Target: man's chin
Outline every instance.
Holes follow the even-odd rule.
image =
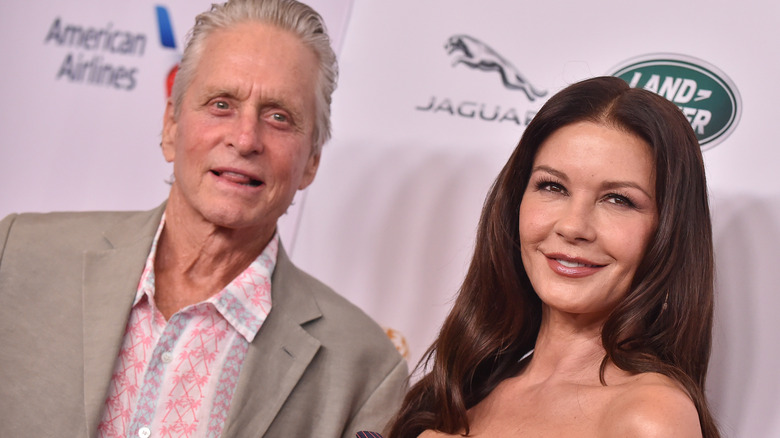
[[[246,211],[240,209],[233,211],[230,209],[211,209],[212,211],[204,211],[202,215],[204,220],[215,227],[238,231],[245,230],[252,230],[273,229],[276,225],[276,220],[268,220],[269,215],[248,215]]]

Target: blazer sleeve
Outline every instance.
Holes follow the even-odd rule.
[[[400,356],[399,360],[360,408],[344,432],[343,438],[354,438],[357,431],[364,430],[376,430],[380,428],[384,429],[395,415],[400,407],[408,386],[408,368],[406,360]]]

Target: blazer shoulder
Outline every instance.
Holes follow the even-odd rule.
[[[360,308],[319,280],[295,266],[282,249],[277,262],[277,266],[272,283],[274,288],[278,287],[280,306],[297,314],[302,327],[319,340],[331,352],[348,357],[359,356],[361,360],[369,356],[379,360],[396,362],[402,358],[388,336],[386,330]],[[274,306],[277,306],[277,296],[274,296]]]
[[[151,211],[75,211],[71,212],[56,212],[40,213],[32,212],[16,214],[12,215],[15,227],[36,228],[36,231],[46,230],[67,231],[89,231],[96,232],[107,226],[135,217],[143,215],[149,215]]]
[[[101,245],[110,231],[118,229],[130,234],[134,234],[145,228],[155,229],[163,210],[159,207],[149,211],[100,211],[78,212],[25,213],[11,215],[4,219],[0,228],[6,246],[14,242],[21,243],[25,245],[34,244],[41,245],[50,250],[60,246],[74,249]],[[157,222],[153,223],[156,217]]]
[[[302,270],[295,268],[301,286],[310,292],[321,312],[324,324],[332,324],[338,326],[339,330],[349,330],[369,338],[375,336],[380,337],[383,341],[387,341],[387,336],[383,327],[362,309],[316,278]]]
[[[17,214],[11,214],[3,218],[0,222],[0,262],[2,261],[5,253],[6,245],[11,228],[13,224],[18,216]]]

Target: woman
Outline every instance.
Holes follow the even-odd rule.
[[[550,99],[528,126],[514,152],[493,185],[483,208],[473,260],[450,315],[418,368],[430,370],[411,389],[391,427],[390,438],[460,436],[632,436],[719,437],[703,395],[711,342],[713,295],[713,256],[710,219],[702,156],[690,124],[674,104],[648,91],[631,88],[619,78],[599,77],[573,84]]]

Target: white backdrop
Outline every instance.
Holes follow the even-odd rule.
[[[615,67],[636,56],[673,52],[701,60],[731,79],[741,97],[742,114],[733,133],[705,153],[713,212],[717,268],[716,327],[708,393],[725,437],[780,437],[780,350],[777,346],[780,272],[774,265],[780,260],[780,186],[774,112],[780,98],[778,44],[779,4],[767,1],[662,0],[644,5],[616,0],[536,2],[443,0],[378,2],[317,0],[310,3],[325,15],[340,55],[342,76],[334,100],[334,138],[325,149],[317,179],[284,221],[282,235],[296,262],[358,304],[383,325],[399,330],[408,340],[410,362],[415,363],[435,335],[468,264],[480,208],[488,187],[518,140],[526,120],[552,94],[571,82],[590,76],[614,73]],[[177,45],[174,50],[160,45],[154,1],[37,0],[0,4],[0,51],[4,59],[0,85],[5,104],[0,107],[0,127],[6,142],[0,148],[0,215],[22,211],[152,208],[165,198],[170,170],[158,150],[166,73],[178,60],[185,31],[209,0],[167,2]],[[481,71],[454,62],[444,45],[455,34],[480,39],[508,61],[543,97],[530,99],[523,92],[504,87],[497,72]],[[118,54],[46,40],[58,17],[63,25],[119,30],[146,37],[142,53]],[[135,70],[132,90],[121,90],[57,76],[68,55]]]

